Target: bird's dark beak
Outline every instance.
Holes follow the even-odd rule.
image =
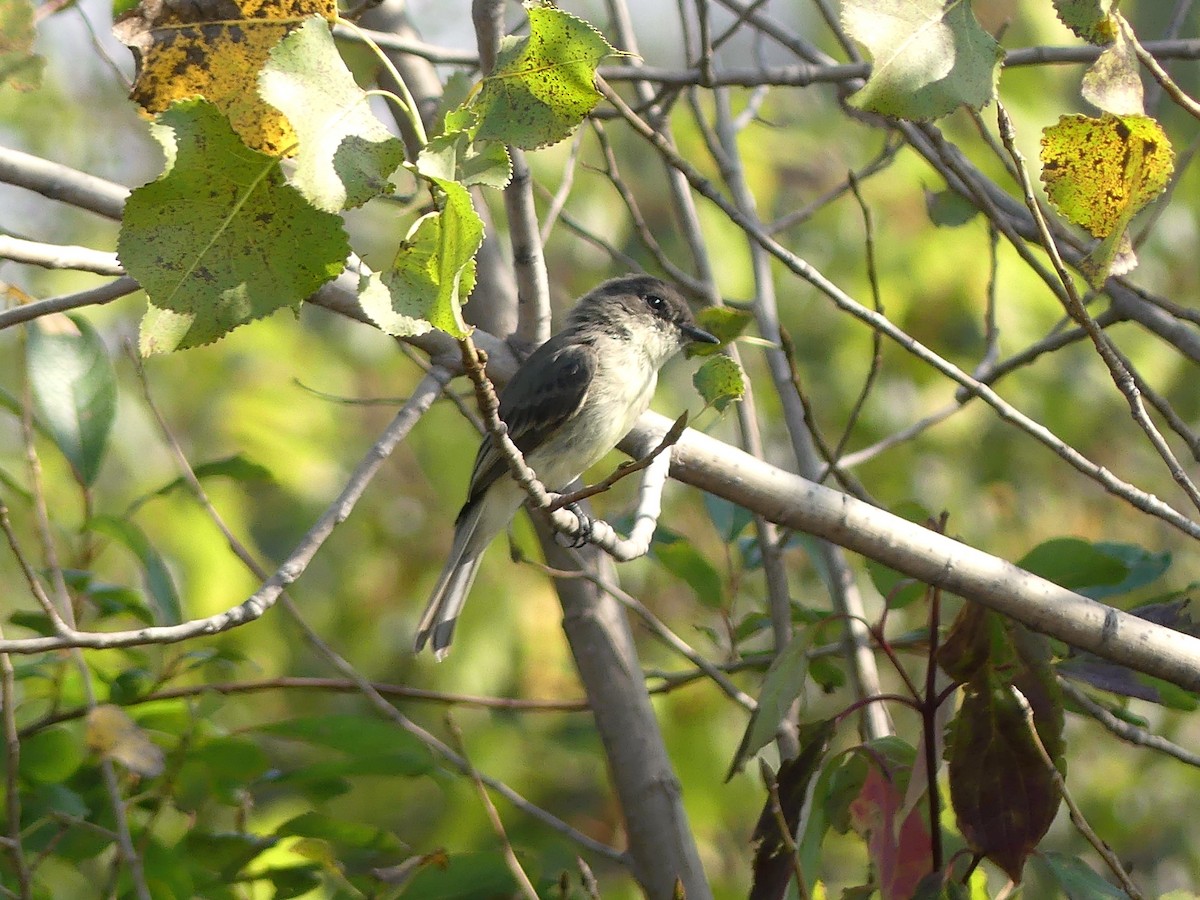
[[[720,340],[716,337],[693,324],[689,324],[685,323],[680,326],[682,333],[690,340],[694,342],[710,344],[719,344]]]

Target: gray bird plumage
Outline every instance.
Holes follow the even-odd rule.
[[[605,282],[579,300],[567,317],[566,325],[525,360],[500,395],[500,414],[512,439],[544,485],[552,491],[566,486],[616,445],[650,404],[660,367],[688,342],[716,343],[718,339],[698,328],[684,299],[673,286],[650,276],[632,275]],[[525,499],[525,492],[509,475],[507,462],[488,436],[484,438],[476,457],[466,501],[458,516],[451,551],[422,616],[415,643],[416,652],[430,642],[439,660],[446,654],[457,621],[488,545],[508,524]]]

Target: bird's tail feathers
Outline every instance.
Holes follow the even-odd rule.
[[[481,504],[465,510],[458,523],[451,551],[423,613],[414,644],[415,652],[420,652],[429,641],[438,660],[445,659],[457,620],[464,605],[478,571],[486,545],[477,548],[472,540],[479,523]]]

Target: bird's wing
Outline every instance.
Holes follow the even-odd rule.
[[[586,399],[597,364],[597,355],[593,346],[561,340],[559,335],[539,347],[519,369],[500,396],[500,414],[508,429],[510,437],[526,458],[560,427],[578,413]],[[507,463],[489,435],[481,444],[474,467],[465,511],[508,469]],[[549,489],[562,486],[548,484]]]

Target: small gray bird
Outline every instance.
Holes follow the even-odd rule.
[[[651,276],[633,275],[607,281],[583,297],[568,315],[566,326],[529,356],[500,395],[500,416],[525,460],[548,489],[562,489],[616,446],[650,404],[660,367],[689,342],[718,343],[718,339],[698,327],[684,299],[673,286]],[[507,463],[489,436],[483,440],[475,461],[467,499],[458,516],[451,551],[422,616],[414,648],[419,652],[429,640],[439,660],[447,654],[453,631],[488,545],[505,529],[527,496],[510,474]]]

